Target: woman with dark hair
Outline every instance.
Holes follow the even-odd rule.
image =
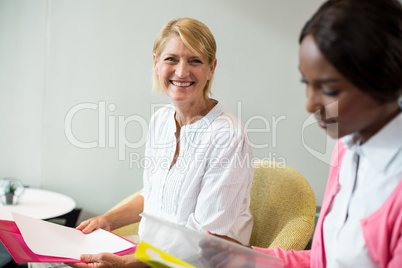
[[[319,125],[333,138],[339,139],[333,154],[329,178],[320,215],[315,232],[311,251],[285,251],[281,249],[253,249],[283,258],[286,267],[402,267],[402,78],[402,6],[397,0],[331,0],[324,3],[321,7],[305,25],[300,36],[299,67],[302,77],[302,82],[306,84],[307,111],[315,115]]]
[[[334,150],[329,177],[320,215],[313,239],[311,250],[299,251],[286,251],[279,248],[271,249],[255,248],[253,249],[282,258],[286,267],[402,267],[402,83],[402,6],[397,0],[331,0],[324,3],[321,7],[305,25],[300,36],[299,67],[302,77],[302,81],[306,86],[306,110],[314,114],[320,127],[331,137],[339,140]],[[240,262],[241,256],[234,258],[233,254],[221,254],[222,248],[215,249],[208,244],[202,251],[217,267],[242,267],[232,261]]]

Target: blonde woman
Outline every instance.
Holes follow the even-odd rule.
[[[214,73],[217,64],[215,39],[209,29],[202,23],[193,19],[184,18],[171,20],[160,31],[155,41],[153,50],[154,84],[155,89],[164,93],[171,99],[172,103],[158,110],[151,119],[145,156],[148,160],[160,165],[144,170],[144,188],[142,194],[126,205],[108,213],[83,222],[77,228],[87,233],[99,228],[112,230],[140,220],[139,237],[147,230],[147,223],[145,218],[141,220],[140,213],[144,213],[202,232],[209,231],[223,237],[247,245],[251,234],[252,224],[252,217],[249,210],[249,192],[253,178],[252,150],[248,142],[247,135],[238,119],[224,109],[218,101],[209,97]],[[103,253],[94,255],[82,255],[81,259],[89,264],[74,264],[75,267],[145,267],[131,255],[123,256]]]

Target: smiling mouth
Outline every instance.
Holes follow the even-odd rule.
[[[186,87],[190,86],[194,84],[194,82],[182,82],[174,81],[170,81],[173,85],[181,87]]]

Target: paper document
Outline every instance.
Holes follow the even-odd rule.
[[[104,230],[99,229],[89,234],[84,234],[80,231],[76,229],[67,227],[41,220],[22,215],[23,214],[13,213],[14,220],[25,242],[31,251],[36,254],[48,256],[68,258],[80,260],[80,254],[95,254],[103,252],[115,253],[135,247],[134,244],[114,234]]]

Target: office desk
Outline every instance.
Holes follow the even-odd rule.
[[[57,217],[68,213],[74,209],[76,205],[75,201],[68,196],[56,192],[40,189],[26,188],[24,192],[21,196],[17,205],[6,205],[0,204],[0,220],[13,220],[11,212],[15,212],[23,214],[32,217],[40,219],[48,219]]]

